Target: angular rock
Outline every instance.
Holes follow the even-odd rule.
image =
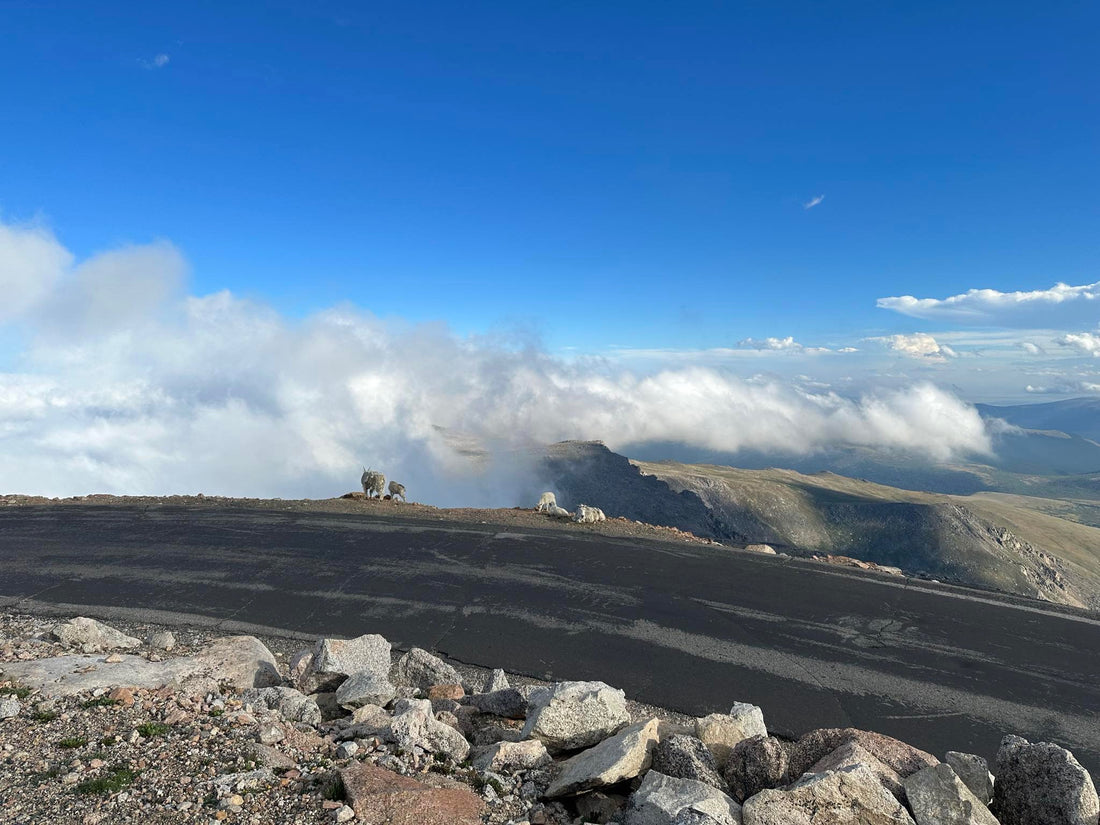
[[[776,737],[753,736],[737,744],[732,750],[724,772],[724,778],[730,787],[730,795],[741,803],[764,789],[776,788],[789,782],[789,759],[786,747]]]
[[[849,768],[861,765],[869,769],[892,795],[904,804],[905,800],[905,789],[898,773],[885,764],[855,741],[849,741],[820,759],[809,769],[808,773],[817,774]]]
[[[457,705],[457,701],[465,697],[465,691],[461,684],[437,684],[430,687],[427,692],[427,698],[432,701],[450,701]],[[439,709],[451,709],[449,708],[436,708]]]
[[[292,669],[297,671],[297,687],[304,693],[333,691],[353,673],[369,672],[387,678],[390,670],[390,644],[385,638],[377,634],[368,634],[349,640],[323,638],[318,640],[309,658],[298,656],[292,664]]]
[[[598,681],[580,682],[559,682],[552,686],[535,690],[528,699],[528,715],[522,734],[523,738],[539,738],[552,753],[589,747],[603,740],[629,723],[630,717],[627,711],[624,692]]]
[[[246,690],[238,697],[241,702],[258,708],[263,707],[277,712],[283,719],[316,725],[322,721],[322,715],[315,699],[292,688],[277,686],[278,687],[256,688]]]
[[[933,756],[896,739],[877,733],[851,728],[838,729],[817,729],[806,734],[791,748],[789,769],[791,777],[798,777],[807,772],[820,759],[848,742],[855,742],[897,773],[903,779],[924,768],[936,765],[940,761]]]
[[[442,788],[429,786],[418,781],[366,763],[359,763],[340,770],[347,797],[347,803],[354,811],[361,825],[480,825],[484,804],[470,789],[460,786]]]
[[[726,793],[729,791],[728,785],[718,772],[712,753],[702,741],[694,736],[673,735],[661,741],[654,751],[652,769],[667,776],[701,781]]]
[[[146,645],[151,648],[168,651],[172,650],[176,645],[176,640],[174,634],[166,630],[152,631],[147,635],[146,641]]]
[[[483,770],[497,772],[512,772],[535,769],[550,764],[551,758],[540,740],[526,740],[517,742],[501,742],[490,746],[475,758],[472,763],[474,767]]]
[[[742,825],[742,807],[733,799],[707,784],[693,780],[668,777],[650,769],[640,786],[630,797],[623,816],[623,825],[670,825],[686,811],[705,814],[713,819],[719,825]]]
[[[907,778],[904,783],[908,804],[918,825],[998,825],[997,821],[982,802],[972,793],[948,764],[942,763],[936,766],[923,769]]]
[[[715,758],[716,764],[720,770],[724,768],[734,747],[743,740],[755,736],[767,736],[761,708],[745,703],[735,703],[728,714],[712,714],[695,720],[695,735],[708,746]]]
[[[626,803],[628,797],[618,794],[609,794],[598,791],[594,791],[577,797],[574,803],[578,814],[584,822],[603,824],[613,820]]]
[[[380,730],[388,728],[391,720],[391,715],[380,706],[367,704],[360,707],[355,710],[352,715],[352,722],[356,725],[362,725]]]
[[[425,650],[414,647],[394,664],[390,674],[390,680],[397,686],[415,688],[426,693],[431,686],[443,684],[461,684],[462,680],[460,675],[452,666]]]
[[[87,617],[76,617],[66,622],[55,625],[50,632],[53,637],[63,644],[81,649],[85,653],[92,653],[121,648],[133,648],[141,645],[141,641],[125,634],[106,624]]]
[[[383,706],[392,701],[395,695],[395,688],[385,676],[368,671],[351,674],[336,690],[336,700],[341,707],[350,710],[367,705]]]
[[[21,705],[17,698],[13,696],[8,696],[0,699],[0,720],[17,717],[21,710]]]
[[[986,805],[992,802],[994,779],[988,768],[988,762],[982,756],[952,751],[945,753],[944,761],[952,767],[956,774],[975,796]]]
[[[297,767],[297,762],[287,755],[271,746],[256,742],[249,746],[256,763],[264,767],[275,769],[288,769]]]
[[[565,761],[559,774],[546,791],[544,796],[551,798],[577,794],[634,778],[649,768],[654,750],[658,742],[658,720],[654,717],[648,721],[630,726],[611,737]]]
[[[281,681],[273,655],[257,638],[249,636],[217,638],[204,650],[192,655],[161,662],[151,662],[139,656],[122,654],[120,663],[104,666],[102,657],[87,655],[69,655],[5,664],[5,677],[15,679],[26,686],[38,688],[48,696],[61,696],[120,685],[155,689],[174,684],[192,693],[216,689],[219,682],[240,689],[277,685]]]
[[[998,753],[993,807],[1003,825],[1096,825],[1100,809],[1100,803],[1091,777],[1069,751],[1053,743],[1031,743],[1019,737],[1007,736],[1002,740]]]
[[[718,820],[706,813],[691,809],[684,809],[672,820],[671,825],[718,825]]]
[[[482,692],[489,693],[509,688],[510,684],[503,669],[497,668],[492,671]]]
[[[403,750],[410,751],[416,746],[428,752],[448,754],[458,763],[466,759],[470,749],[470,745],[460,732],[434,718],[429,700],[401,699],[395,705],[395,713],[390,723],[389,738]]]
[[[839,771],[805,775],[787,790],[765,789],[747,800],[742,809],[744,825],[878,825],[914,825],[912,818],[898,800],[885,789],[871,771],[861,765]]]
[[[528,699],[521,691],[515,688],[508,687],[497,691],[467,696],[461,700],[462,704],[477,708],[481,712],[505,718],[522,719],[528,715]]]

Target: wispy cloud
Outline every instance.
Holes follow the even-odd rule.
[[[811,209],[817,206],[823,202],[825,198],[825,194],[821,194],[813,197],[807,202],[803,204],[803,208],[807,210]]]
[[[743,348],[759,350],[800,352],[806,349],[804,346],[796,341],[791,335],[784,338],[770,337],[762,339],[746,338],[739,341],[738,346]]]
[[[1100,335],[1086,332],[1080,333],[1070,333],[1056,339],[1056,343],[1061,346],[1071,348],[1094,357],[1100,357]]]
[[[151,70],[155,70],[163,68],[169,64],[170,60],[170,56],[166,53],[160,53],[149,59],[139,59],[139,64],[144,68]]]
[[[933,298],[917,298],[910,295],[878,298],[876,306],[913,317],[982,325],[1013,327],[1030,326],[1041,328],[1065,328],[1064,324],[1085,317],[1094,319],[1100,309],[1100,282],[1076,286],[1059,283],[1048,289],[1028,291],[1003,292],[991,289],[971,289],[964,293],[941,299]]]

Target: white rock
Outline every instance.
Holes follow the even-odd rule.
[[[776,555],[776,552],[774,548],[767,544],[750,544],[745,547],[746,550],[765,554]]]
[[[390,680],[395,686],[413,687],[425,692],[433,685],[446,684],[461,684],[463,680],[455,668],[427,651],[414,647],[394,664],[390,674]]]
[[[912,818],[898,800],[886,790],[870,770],[861,765],[842,770],[817,774],[806,774],[786,790],[765,789],[747,800],[742,809],[744,825],[816,825],[820,823],[843,823],[847,825],[914,825]]]
[[[395,713],[389,725],[389,738],[402,749],[411,752],[415,746],[429,752],[449,754],[458,762],[465,760],[471,747],[460,732],[434,718],[429,700],[401,699],[395,705]]]
[[[85,654],[121,648],[133,648],[141,645],[141,641],[125,634],[106,624],[87,617],[76,617],[66,622],[55,625],[50,631],[52,636],[63,644],[80,648]]]
[[[707,745],[715,759],[720,770],[728,763],[733,748],[743,740],[756,736],[767,736],[762,710],[757,706],[745,703],[735,703],[728,714],[713,714],[695,719],[695,735]]]
[[[885,788],[904,805],[905,799],[905,789],[899,774],[855,741],[848,741],[816,762],[807,772],[813,774],[842,770],[861,765],[871,771]]]
[[[366,634],[350,640],[323,638],[318,640],[307,663],[303,660],[296,660],[294,664],[300,671],[297,687],[304,693],[311,693],[334,690],[351,675],[356,673],[369,672],[388,678],[391,662],[389,641],[377,634]]]
[[[528,699],[528,714],[521,738],[537,738],[544,742],[551,752],[583,748],[596,744],[617,731],[630,722],[624,692],[597,681],[584,682],[563,682],[533,691]]]
[[[21,712],[21,705],[17,698],[13,696],[8,696],[0,700],[0,720],[12,718],[16,717]]]
[[[334,818],[337,823],[342,823],[347,822],[355,818],[355,812],[349,805],[344,805],[337,810]]]
[[[155,649],[169,651],[173,649],[176,645],[176,640],[172,632],[165,630],[153,631],[149,633],[146,639],[146,645]]]
[[[315,699],[292,688],[278,686],[263,688],[255,688],[244,691],[239,698],[242,703],[274,710],[286,720],[316,725],[322,721],[322,715]]]
[[[948,764],[941,764],[923,769],[903,780],[909,806],[918,825],[998,825],[997,821],[989,811],[985,804],[974,795]]]
[[[650,769],[640,787],[631,795],[623,816],[623,825],[672,825],[678,816],[683,820],[685,811],[707,815],[719,825],[742,825],[742,811],[738,803],[725,794],[709,785],[695,780],[668,777]]]
[[[659,740],[658,730],[659,720],[653,717],[647,721],[630,726],[611,737],[565,761],[561,772],[545,792],[545,796],[551,798],[576,794],[635,778],[650,767],[653,751]]]
[[[550,763],[551,759],[543,743],[538,740],[526,740],[517,742],[500,742],[491,746],[477,756],[472,763],[474,767],[483,770],[496,772],[529,770],[541,767]]]

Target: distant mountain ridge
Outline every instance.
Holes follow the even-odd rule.
[[[1033,404],[1004,406],[983,404],[975,405],[984,418],[999,418],[1019,427],[1032,430],[1057,431],[1087,439],[1100,443],[1100,398],[1075,398],[1062,401]]]

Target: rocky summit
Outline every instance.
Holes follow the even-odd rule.
[[[0,823],[106,825],[119,823],[439,825],[1098,825],[1100,805],[1092,778],[1068,749],[1006,735],[992,767],[979,755],[950,751],[942,759],[879,733],[851,728],[811,730],[793,742],[769,733],[762,709],[729,696],[728,710],[689,717],[631,702],[622,691],[598,681],[544,683],[449,662],[428,650],[393,651],[388,639],[368,632],[353,639],[322,638],[302,651],[283,638],[213,637],[205,631],[138,626],[116,627],[84,616],[62,621],[0,613]]]

